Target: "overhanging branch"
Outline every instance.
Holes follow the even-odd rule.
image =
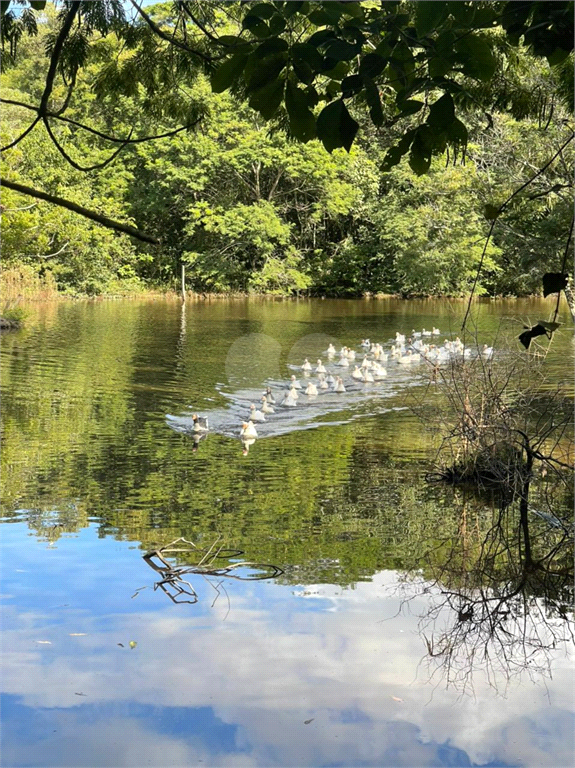
[[[153,244],[158,244],[159,240],[130,225],[124,224],[58,196],[52,195],[22,184],[8,180],[2,179],[1,184],[7,188],[20,193],[40,199],[70,210],[103,226],[128,235],[143,242],[147,242]]]

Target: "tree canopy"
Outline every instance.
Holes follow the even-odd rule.
[[[128,244],[102,249],[128,274],[160,278],[186,263],[198,290],[320,291],[353,294],[364,292],[461,293],[470,290],[531,292],[543,273],[539,261],[562,276],[569,245],[573,79],[573,2],[332,2],[162,3],[142,8],[133,0],[131,14],[119,0],[96,3],[66,1],[53,6],[44,2],[2,3],[2,45],[5,53],[3,146],[8,209],[22,209],[20,193],[49,201],[145,242],[161,242],[162,254]],[[9,235],[17,253],[31,236],[22,214],[10,223]],[[35,245],[36,253],[63,248],[60,221],[51,242]],[[86,248],[102,238],[90,224]],[[492,228],[504,210],[506,224]]]

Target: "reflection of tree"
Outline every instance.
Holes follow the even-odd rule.
[[[443,553],[438,560],[432,547],[427,548],[424,590],[430,597],[421,620],[421,631],[427,646],[428,662],[434,676],[440,673],[447,683],[465,690],[471,686],[474,672],[483,668],[492,686],[503,676],[507,679],[524,672],[531,675],[548,672],[553,651],[575,639],[573,608],[573,528],[568,519],[542,512],[522,520],[514,505],[499,505],[486,532],[478,522],[486,508],[476,499],[465,498],[460,509],[459,531],[447,547],[444,542],[435,542],[435,549]],[[408,600],[412,600],[421,591],[411,585]]]

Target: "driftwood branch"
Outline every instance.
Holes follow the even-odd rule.
[[[2,179],[1,184],[6,187],[22,194],[37,198],[59,206],[65,208],[96,222],[108,228],[128,235],[143,242],[158,244],[159,240],[130,225],[118,222],[110,218],[65,199],[7,179]]]

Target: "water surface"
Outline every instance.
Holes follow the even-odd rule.
[[[514,624],[507,623],[506,657],[481,632],[462,638],[456,608],[445,603],[445,584],[436,578],[450,548],[482,531],[493,510],[488,501],[424,483],[436,443],[410,409],[420,384],[417,371],[389,367],[388,380],[371,387],[351,387],[343,399],[317,397],[293,416],[277,415],[246,455],[236,434],[250,401],[266,382],[284,382],[307,355],[313,362],[330,343],[357,347],[362,337],[386,343],[396,333],[437,325],[448,339],[458,334],[463,303],[443,301],[219,301],[188,304],[159,300],[34,304],[24,329],[3,335],[3,655],[2,712],[4,766],[442,766],[570,766],[573,761],[573,668],[558,599],[533,588],[526,596],[523,640],[541,636],[537,649],[520,640]],[[159,577],[141,557],[145,552],[182,536],[207,549],[217,542],[244,553],[234,558],[278,565],[284,574],[266,582],[190,576],[198,601],[175,603],[155,585]],[[547,318],[550,301],[478,302],[475,311],[477,343],[519,334],[522,322]],[[549,386],[572,375],[572,335],[566,330],[556,336],[548,356]],[[194,411],[211,416],[216,428],[197,444],[182,426]],[[453,638],[452,666],[429,652],[443,637]],[[536,533],[549,536],[543,520],[536,519]],[[564,514],[564,499],[557,499],[557,514]]]

